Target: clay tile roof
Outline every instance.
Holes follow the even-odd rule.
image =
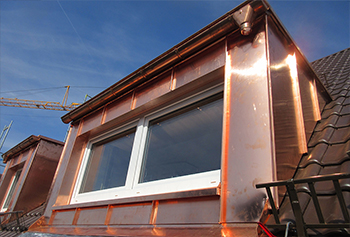
[[[318,122],[308,143],[308,153],[302,157],[294,176],[294,179],[302,179],[311,177],[317,175],[321,175],[339,173],[350,173],[350,48],[349,48],[310,63],[314,69],[332,97],[333,101],[327,104],[322,111],[322,119]],[[323,215],[326,223],[332,223],[343,222],[344,218],[336,195],[332,181],[319,182],[314,185],[317,193]],[[310,223],[319,223],[317,217],[313,203],[311,200],[309,188],[307,184],[303,185],[296,185],[300,205],[304,214],[304,221]],[[295,219],[290,203],[289,198],[286,196],[280,207],[279,216],[282,224]],[[321,234],[321,236],[332,233],[335,234],[344,234],[350,237],[350,226],[346,229],[326,229],[308,230],[309,235],[314,235]],[[342,179],[340,182],[341,189],[345,200],[348,212],[350,213],[350,179]],[[272,224],[271,220],[268,221]]]

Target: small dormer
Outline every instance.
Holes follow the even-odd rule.
[[[38,208],[42,215],[52,182],[63,147],[64,143],[59,141],[42,136],[38,136],[32,135],[15,146],[3,154],[2,153],[3,160],[6,166],[0,181],[0,202],[1,208],[0,212],[1,224],[1,231],[14,231],[14,233],[27,229],[30,223],[34,222],[33,216],[39,218],[39,212],[35,211],[35,215],[30,216],[26,215]],[[27,218],[32,219],[24,223],[22,220]],[[19,222],[20,217],[21,221]]]

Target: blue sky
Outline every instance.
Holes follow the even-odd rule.
[[[39,1],[2,1],[0,3],[0,97],[52,101],[62,102],[65,91],[64,85],[71,85],[68,102],[83,102],[85,95],[93,96],[110,86],[165,51],[240,4],[242,1],[112,1],[55,0]],[[350,1],[298,1],[268,1],[309,61],[312,61],[350,47]],[[68,126],[59,119],[66,112],[57,111],[15,108],[0,106],[0,130],[13,119],[13,124],[1,152],[5,152],[31,135],[42,135],[59,140],[63,140]]]

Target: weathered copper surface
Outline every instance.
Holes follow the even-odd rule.
[[[265,200],[265,193],[254,188],[254,184],[264,181],[270,181],[274,179],[273,148],[272,144],[273,142],[271,131],[271,114],[268,75],[267,71],[266,38],[263,21],[259,24],[255,25],[255,29],[248,38],[236,34],[228,39],[228,47],[226,73],[226,89],[225,94],[229,92],[229,96],[225,96],[227,107],[225,107],[226,121],[224,126],[228,137],[227,163],[223,165],[222,170],[223,175],[227,175],[227,188],[222,188],[222,192],[226,192],[226,207],[221,207],[226,209],[221,211],[226,212],[226,219],[223,215],[221,221],[226,222],[243,222],[256,221],[259,219]]]

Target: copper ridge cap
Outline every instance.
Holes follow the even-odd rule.
[[[80,106],[61,117],[62,121],[66,123],[79,119],[85,115],[99,108],[104,104],[109,102],[155,75],[162,72],[171,67],[193,53],[198,51],[224,36],[226,34],[241,27],[234,19],[233,14],[249,4],[253,7],[255,16],[260,15],[269,9],[268,5],[265,0],[249,0],[244,2],[219,18],[179,43],[164,53],[149,62],[135,71],[114,84]]]
[[[3,163],[7,163],[8,160],[10,160],[10,157],[25,149],[38,142],[41,140],[45,140],[51,142],[59,144],[63,146],[64,144],[63,142],[53,139],[43,136],[39,135],[39,136],[32,135],[30,136],[3,154],[2,153]]]

